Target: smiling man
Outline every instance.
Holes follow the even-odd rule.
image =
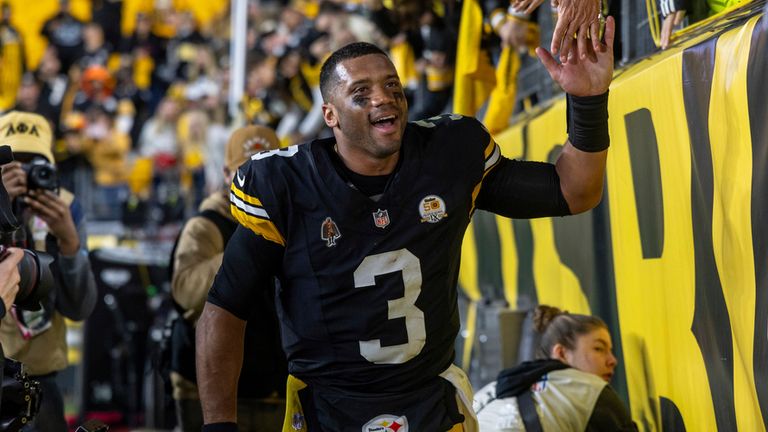
[[[382,50],[368,43],[351,43],[332,54],[321,69],[324,119],[334,137],[256,155],[241,167],[231,188],[231,210],[241,225],[230,240],[197,328],[197,370],[207,431],[236,431],[236,383],[242,359],[242,335],[254,296],[275,276],[280,280],[277,296],[283,346],[289,361],[286,430],[323,431],[477,431],[470,386],[463,372],[452,365],[459,322],[456,290],[462,238],[476,207],[511,217],[534,217],[572,214],[590,209],[600,201],[608,142],[607,123],[607,90],[611,80],[613,21],[609,22],[605,51],[598,50],[591,61],[560,65],[543,49],[539,54],[555,80],[571,94],[570,143],[565,145],[557,164],[511,161],[501,156],[499,147],[478,120],[457,115],[446,115],[408,124],[406,100],[394,66]]]

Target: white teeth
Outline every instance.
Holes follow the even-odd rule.
[[[396,118],[396,116],[392,115],[388,116],[387,116],[374,120],[374,123],[383,122],[381,121],[395,120]]]

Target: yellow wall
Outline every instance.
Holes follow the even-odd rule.
[[[747,21],[719,22],[729,28],[716,38],[710,33],[642,61],[618,74],[612,85],[609,108],[611,140],[607,170],[607,209],[610,238],[608,263],[612,264],[615,292],[602,294],[615,296],[626,381],[632,415],[642,430],[661,430],[660,398],[668,399],[676,406],[687,431],[735,430],[764,431],[765,427],[756,387],[763,385],[754,374],[755,338],[765,337],[766,324],[755,323],[757,289],[755,263],[752,233],[753,224],[766,224],[766,220],[753,221],[753,164],[768,170],[768,160],[753,162],[753,147],[766,145],[750,135],[749,97],[758,98],[765,104],[765,95],[748,95],[746,82],[751,60],[765,64],[767,35],[763,34],[762,52],[750,54],[754,34],[761,32],[756,15]],[[638,211],[637,185],[650,180],[650,172],[633,172],[626,118],[640,110],[649,111],[657,141],[662,213],[661,256],[644,257]],[[583,287],[562,260],[555,245],[553,219],[531,220],[533,236],[533,273],[538,303],[555,305],[576,312],[591,313],[590,303],[600,300],[587,297],[591,287]],[[542,111],[523,120],[496,137],[506,156],[546,161],[552,148],[566,140],[563,98]],[[732,350],[721,352],[722,360],[731,360],[733,368],[724,385],[732,387],[734,415],[716,419],[718,388],[712,389],[704,353],[693,327],[695,313],[714,331],[729,325]],[[693,172],[692,142],[688,125],[698,105],[685,107],[684,88],[699,85],[712,85],[708,111],[703,118],[708,125],[711,162],[711,180]],[[707,285],[721,286],[724,309],[719,316],[706,315],[706,310],[697,310],[696,298],[704,292],[697,275],[695,248],[708,243],[717,279]],[[505,219],[497,218],[506,301],[515,306],[518,299],[518,263],[515,238]],[[684,82],[684,50],[707,42],[714,48],[714,65],[710,82]],[[711,207],[703,220],[712,239],[695,238],[693,202],[692,181],[712,190]],[[468,234],[465,249],[471,260],[483,246]],[[462,286],[472,285],[474,264],[462,270]],[[712,370],[729,372],[717,362],[709,364]],[[600,255],[597,251],[585,249],[584,254]],[[708,148],[695,142],[697,149]]]

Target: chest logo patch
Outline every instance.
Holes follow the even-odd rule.
[[[428,195],[422,199],[419,205],[419,212],[421,216],[421,222],[436,223],[440,222],[440,220],[448,216],[445,203],[442,198],[436,195]]]
[[[376,227],[380,228],[384,228],[390,224],[390,219],[387,210],[378,209],[377,211],[372,213],[374,221]]]
[[[336,240],[342,236],[338,227],[335,223],[330,217],[326,217],[324,221],[321,226],[321,239],[326,241],[326,246],[330,248],[331,247],[336,246]]]
[[[398,417],[393,415],[381,415],[371,420],[362,427],[362,432],[408,432],[409,430],[407,418],[403,416]]]

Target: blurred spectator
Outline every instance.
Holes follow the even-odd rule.
[[[124,5],[124,0],[92,0],[92,18],[93,22],[98,24],[104,31],[105,38],[108,44],[113,47],[118,47],[121,41],[122,12]]]
[[[37,79],[41,85],[37,112],[47,117],[49,120],[58,125],[61,114],[62,103],[66,94],[69,83],[68,76],[61,69],[61,65],[55,47],[49,45],[46,49],[36,71]]]
[[[29,112],[33,112],[41,115],[48,120],[50,124],[55,124],[58,120],[55,113],[50,106],[41,102],[41,85],[32,73],[24,73],[18,92],[16,100],[16,104],[13,108],[13,110]]]
[[[3,65],[0,69],[0,113],[8,110],[14,105],[19,87],[25,67],[24,62],[24,53],[22,41],[20,34],[16,28],[11,24],[11,6],[7,3],[3,2],[0,6],[0,65]]]
[[[185,111],[179,118],[178,127],[179,149],[181,165],[181,185],[184,195],[187,199],[188,211],[190,212],[197,208],[203,200],[205,192],[205,171],[204,166],[206,159],[206,141],[208,137],[208,130],[209,118],[205,111],[198,109]]]
[[[673,33],[686,25],[696,22],[716,13],[718,13],[741,2],[743,0],[706,0],[706,2],[699,0],[658,0],[658,4],[659,10],[662,16],[662,22],[660,38],[660,48],[665,49],[670,45]],[[683,21],[687,17],[687,22]]]
[[[83,31],[83,51],[79,61],[82,68],[85,69],[95,65],[107,68],[110,56],[113,51],[113,47],[105,41],[104,35],[104,31],[100,24],[93,22],[85,24]]]
[[[86,114],[86,124],[82,134],[82,149],[93,168],[93,178],[95,182],[94,196],[91,213],[96,219],[109,220],[121,220],[120,210],[128,195],[128,169],[127,160],[131,145],[129,135],[116,127],[114,117],[115,113],[105,110],[102,106],[92,106]]]
[[[161,102],[156,113],[144,124],[138,145],[138,151],[142,157],[156,158],[162,156],[175,158],[178,153],[177,130],[177,123],[181,108],[178,102],[172,98],[168,97]]]
[[[420,74],[420,85],[413,109],[409,113],[409,119],[416,120],[431,117],[445,112],[453,90],[453,85],[455,46],[454,34],[448,29],[442,18],[437,15],[433,9],[427,9],[422,14],[419,21],[419,35],[423,44],[423,50],[417,63]]]
[[[80,84],[71,101],[64,104],[63,109],[63,115],[73,110],[84,113],[94,106],[99,106],[110,112],[115,112],[117,109],[117,101],[113,94],[116,83],[114,78],[110,72],[104,67],[99,65],[92,65],[84,69],[80,79]],[[71,69],[80,69],[76,66]],[[75,90],[74,85],[71,90]]]
[[[81,21],[74,17],[71,13],[69,0],[59,0],[59,12],[45,22],[41,32],[42,36],[46,38],[50,44],[56,48],[63,70],[68,71],[71,65],[80,57],[83,47],[83,31],[84,25]]]
[[[183,316],[174,323],[173,351],[178,364],[172,366],[171,378],[180,431],[200,431],[203,421],[195,375],[194,326],[203,308],[208,290],[221,263],[224,249],[237,224],[230,213],[229,188],[238,167],[255,152],[277,148],[278,142],[275,132],[263,126],[248,126],[234,131],[226,147],[225,153],[224,182],[199,206],[199,213],[188,221],[181,232],[173,255],[172,296]],[[287,363],[280,344],[276,313],[274,307],[274,291],[265,290],[254,306],[245,334],[245,355],[238,386],[238,428],[242,431],[280,431],[285,413],[285,381],[287,377]]]
[[[279,60],[278,67],[279,85],[288,96],[291,101],[291,107],[288,112],[279,123],[277,134],[283,146],[300,143],[314,138],[324,126],[322,115],[322,107],[323,99],[318,85],[311,86],[302,71],[302,64],[301,51],[297,49],[291,49]]]
[[[249,123],[263,125],[275,129],[288,109],[288,105],[284,99],[284,95],[275,88],[277,70],[276,69],[277,58],[255,51],[251,56],[247,71],[245,92],[243,98],[242,106],[245,117]]]

